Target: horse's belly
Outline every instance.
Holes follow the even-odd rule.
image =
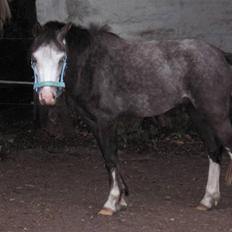
[[[145,94],[141,94],[137,96],[137,98],[128,102],[129,109],[127,109],[136,115],[136,116],[143,117],[149,117],[162,114],[173,108],[182,102],[182,98],[179,96],[166,96],[154,98],[154,97]]]

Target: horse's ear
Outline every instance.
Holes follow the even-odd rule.
[[[43,30],[43,28],[38,21],[34,24],[32,31],[32,35],[35,37],[37,37]]]
[[[64,40],[67,33],[68,33],[72,26],[72,22],[71,24],[70,22],[66,24],[58,31],[57,36],[58,41],[62,42],[62,44]]]

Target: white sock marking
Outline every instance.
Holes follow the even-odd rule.
[[[232,154],[230,149],[226,147],[225,149],[227,150],[228,156],[229,154],[231,161],[232,159]]]
[[[119,202],[120,195],[120,191],[117,180],[116,176],[116,172],[114,169],[111,174],[112,176],[112,181],[113,181],[111,190],[110,191],[108,198],[104,205],[104,208],[108,208],[114,211],[115,213],[118,209],[119,210],[120,205]],[[120,201],[126,205],[125,201],[122,197],[122,201]]]
[[[220,165],[209,158],[209,167],[208,178],[205,195],[201,201],[201,203],[209,208],[211,208],[215,203],[215,206],[218,202],[220,197],[220,188],[219,184],[220,172]]]

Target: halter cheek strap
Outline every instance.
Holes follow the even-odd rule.
[[[63,88],[65,88],[64,77],[65,71],[67,64],[67,56],[65,56],[62,67],[59,79],[59,81],[46,81],[40,82],[37,74],[35,68],[36,70],[36,63],[32,61],[31,62],[31,66],[33,70],[34,74],[34,81],[33,88],[37,93],[39,89],[39,88],[47,86],[56,87],[57,87],[60,93],[61,93]]]

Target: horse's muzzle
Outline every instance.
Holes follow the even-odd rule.
[[[54,87],[42,87],[39,91],[39,100],[41,105],[43,105],[52,106],[56,104],[56,88]]]

